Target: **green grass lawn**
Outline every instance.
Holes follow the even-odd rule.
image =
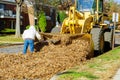
[[[99,56],[91,59],[92,60],[89,60],[82,65],[79,66],[79,65],[68,70],[59,75],[59,78],[56,80],[112,80],[112,78],[115,74],[118,69],[119,67],[120,69],[120,47],[118,47],[113,50]]]
[[[8,35],[1,35],[0,38],[0,44],[9,43],[10,43],[23,42],[23,41],[22,37],[18,38],[15,37],[15,35],[11,35],[7,34]]]

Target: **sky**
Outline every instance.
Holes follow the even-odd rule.
[[[116,2],[120,3],[120,0],[113,0]]]

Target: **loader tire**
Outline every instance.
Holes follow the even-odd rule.
[[[91,31],[92,37],[94,44],[94,56],[97,56],[103,53],[104,51],[104,31],[100,29],[102,28],[93,28]]]
[[[113,41],[113,30],[112,29],[108,29],[104,34],[105,38],[105,47],[104,45],[105,49],[105,53],[106,52],[112,49]]]

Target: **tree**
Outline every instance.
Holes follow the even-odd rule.
[[[16,37],[20,37],[20,14],[21,6],[23,2],[23,0],[15,0],[16,2],[16,28],[15,35]]]
[[[120,7],[120,4],[116,3],[116,2],[114,2],[114,0],[111,0],[109,1],[107,0],[105,2],[104,4],[105,7],[104,7],[105,13],[107,13],[109,15],[110,19],[112,19],[112,14],[113,14],[113,12],[116,12],[120,14],[120,8],[119,7]],[[120,16],[119,16],[120,17]],[[120,18],[119,19],[120,19]]]

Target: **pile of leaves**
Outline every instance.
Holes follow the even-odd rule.
[[[90,44],[89,40],[77,38],[76,39],[72,39],[71,43],[66,45],[67,44],[56,44],[56,45],[49,42],[43,42],[38,44],[37,43],[35,47],[38,52],[36,52],[32,54],[28,53],[25,55],[19,53],[17,54],[0,54],[0,80],[13,79],[26,79],[31,80],[35,79],[48,80],[55,74],[70,68],[74,66],[79,65],[83,62],[86,61],[87,56],[90,52]],[[65,38],[64,39],[65,41]]]

